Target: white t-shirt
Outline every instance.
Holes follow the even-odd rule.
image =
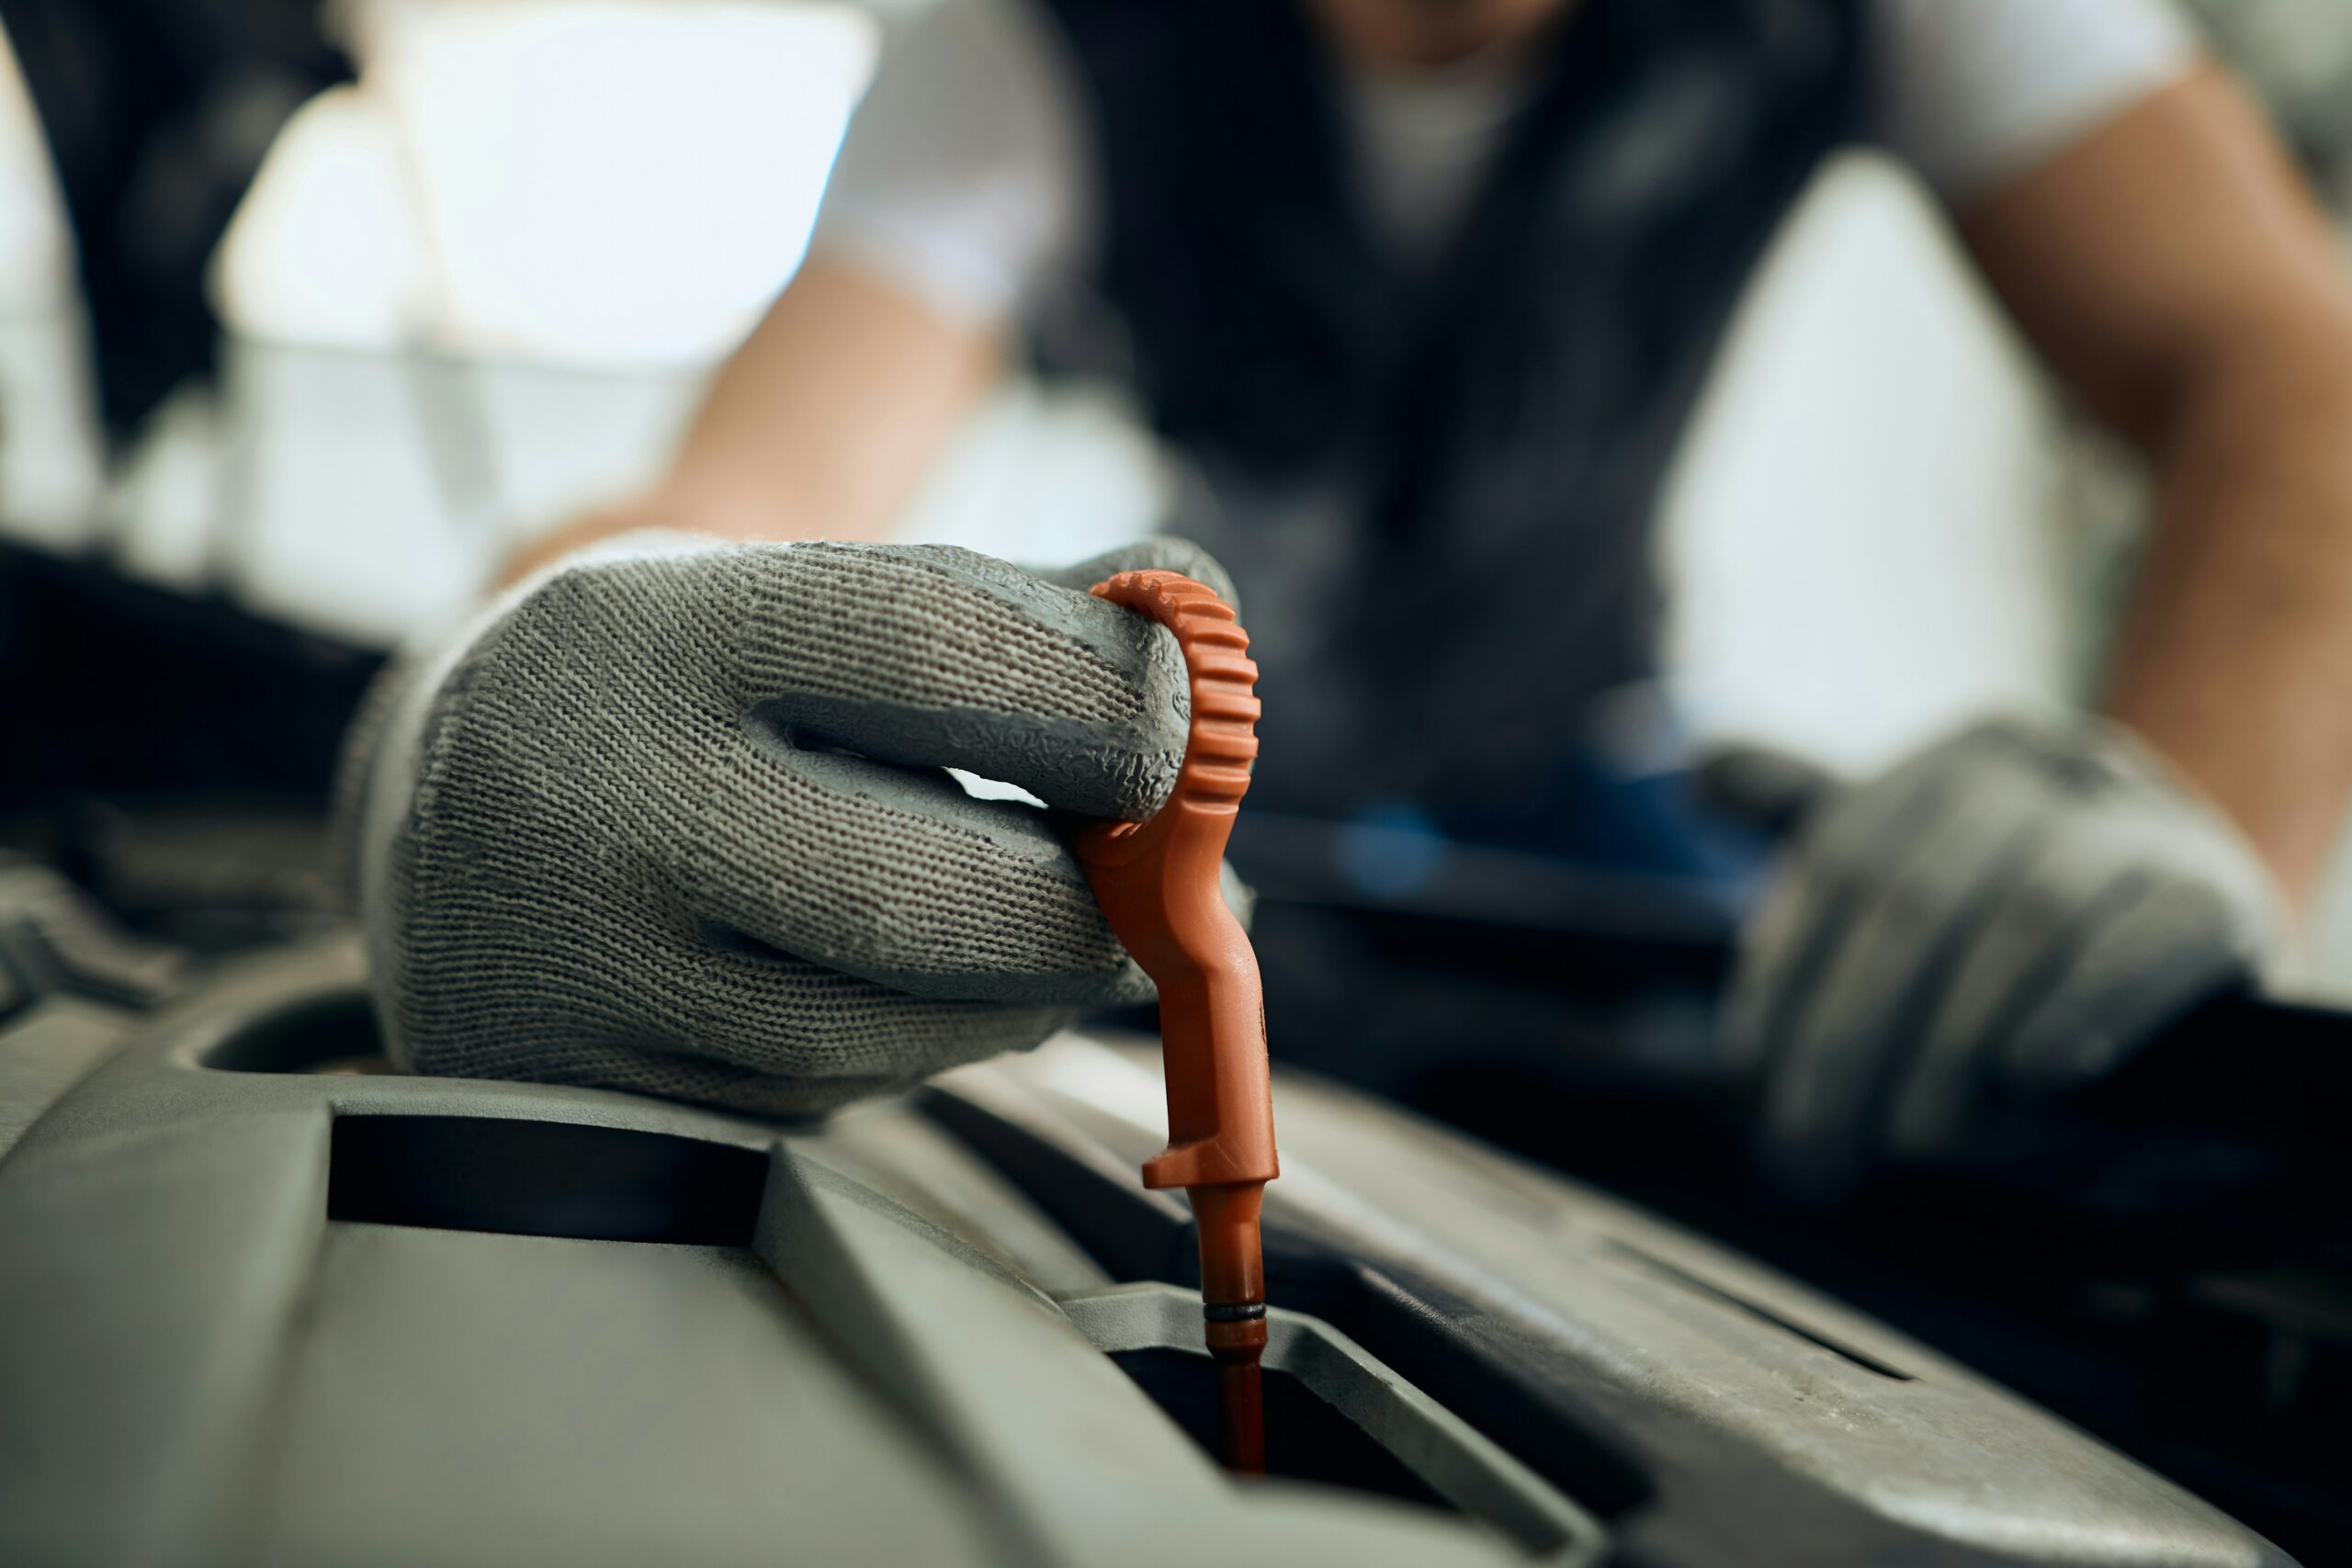
[[[953,321],[990,328],[1007,325],[1075,279],[1097,231],[1079,85],[1054,25],[1030,0],[940,0],[893,39],[844,141],[820,213],[812,251],[894,280]],[[2040,165],[2103,121],[2187,70],[2198,52],[2193,31],[2168,0],[1870,0],[1874,139],[1916,168],[1948,202],[1961,204]],[[1410,262],[1434,254],[1457,223],[1532,83],[1527,61],[1509,55],[1477,58],[1441,71],[1393,73],[1351,66],[1341,71],[1341,103],[1361,195],[1385,238]]]

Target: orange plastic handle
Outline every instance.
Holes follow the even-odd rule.
[[[1115,933],[1158,985],[1170,1130],[1169,1146],[1142,1168],[1148,1188],[1186,1187],[1198,1230],[1206,1346],[1217,1368],[1222,1450],[1227,1467],[1241,1474],[1262,1474],[1266,1461],[1261,1358],[1268,1342],[1261,1217],[1264,1183],[1278,1174],[1261,976],[1248,937],[1222,898],[1222,858],[1256,753],[1256,670],[1234,613],[1210,588],[1174,572],[1142,570],[1115,576],[1091,592],[1155,619],[1174,633],[1187,667],[1192,724],[1175,786],[1166,805],[1145,823],[1096,823],[1078,832],[1073,848]]]
[[[1192,725],[1175,787],[1164,807],[1143,823],[1099,822],[1079,831],[1072,846],[1114,931],[1159,987],[1170,1133],[1169,1147],[1143,1167],[1144,1183],[1152,1188],[1261,1183],[1278,1175],[1261,984],[1249,939],[1222,897],[1219,874],[1225,850],[1256,753],[1257,670],[1234,612],[1211,589],[1177,572],[1139,570],[1120,574],[1092,588],[1093,595],[1135,610],[1170,627],[1184,655],[1189,679]]]

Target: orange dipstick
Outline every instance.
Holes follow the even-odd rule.
[[[1141,613],[1172,630],[1187,664],[1192,725],[1175,787],[1164,807],[1143,823],[1099,822],[1080,831],[1072,847],[1114,931],[1158,987],[1170,1129],[1170,1145],[1142,1168],[1147,1188],[1185,1187],[1199,1234],[1205,1338],[1217,1367],[1224,1461],[1236,1473],[1262,1474],[1265,1457],[1260,1361],[1268,1338],[1260,1216],[1264,1183],[1278,1175],[1261,983],[1249,938],[1222,897],[1219,876],[1224,852],[1256,754],[1256,669],[1233,611],[1208,587],[1173,571],[1124,572],[1092,588],[1094,595]]]

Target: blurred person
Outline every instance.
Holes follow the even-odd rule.
[[[1841,144],[1874,141],[1919,170],[2014,319],[2077,399],[2146,452],[2162,486],[2152,540],[2097,715],[1979,725],[1814,810],[1746,932],[1724,1032],[1773,1169],[1802,1189],[1832,1191],[1871,1162],[1964,1147],[1987,1106],[2100,1074],[2175,1010],[2256,965],[2314,883],[2352,773],[2352,298],[2310,197],[2264,121],[2159,0],[943,0],[892,47],[842,148],[808,264],[716,382],[666,478],[647,494],[564,528],[514,566],[521,586],[379,699],[354,748],[345,800],[380,1009],[396,1055],[418,1068],[608,1084],[777,1112],[818,1111],[1045,1034],[1079,1010],[1146,995],[1040,812],[956,789],[942,766],[1017,784],[1059,810],[1139,818],[1165,795],[1182,741],[1180,677],[1165,640],[1079,591],[1115,561],[1044,574],[883,538],[917,478],[1010,357],[1123,373],[1212,498],[1125,557],[1238,580],[1270,699],[1253,804],[1336,820],[1406,807],[1463,837],[1664,865],[1687,853],[1671,825],[1613,815],[1589,786],[1593,705],[1650,673],[1657,607],[1647,533],[1660,478],[1743,276],[1815,167]]]

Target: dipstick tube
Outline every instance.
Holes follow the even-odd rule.
[[[1261,1363],[1268,1337],[1259,1212],[1262,1201],[1263,1183],[1198,1184],[1188,1190],[1198,1230],[1202,1269],[1204,1337],[1217,1371],[1221,1451],[1227,1468],[1239,1474],[1262,1474],[1266,1464]]]
[[[1186,1188],[1200,1235],[1204,1338],[1217,1369],[1225,1461],[1237,1473],[1261,1473],[1265,1466],[1261,1366],[1267,1336],[1260,1213],[1265,1182],[1278,1175],[1261,984],[1248,936],[1223,900],[1219,879],[1224,850],[1256,755],[1256,669],[1232,610],[1206,586],[1171,571],[1122,572],[1091,591],[1170,626],[1186,660],[1192,714],[1185,754],[1168,804],[1144,823],[1097,823],[1077,834],[1073,848],[1115,933],[1158,986],[1170,1126],[1170,1145],[1142,1168],[1145,1186]]]

